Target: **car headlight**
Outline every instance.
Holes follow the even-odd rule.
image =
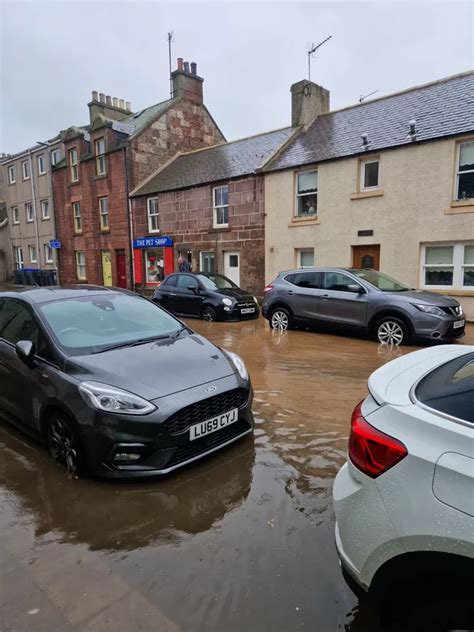
[[[227,298],[223,298],[222,301],[224,305],[228,306],[232,306],[233,302],[231,299]]]
[[[253,296],[254,303],[255,302],[258,306],[258,301],[257,297]]]
[[[153,411],[156,407],[149,402],[134,394],[121,389],[100,383],[86,381],[79,384],[78,389],[84,401],[94,409],[105,412],[135,415],[144,415]]]
[[[247,369],[244,362],[241,357],[234,353],[229,351],[224,351],[236,368],[239,374],[244,380],[248,380],[249,377]]]
[[[415,304],[415,307],[421,311],[428,314],[435,315],[445,315],[445,312],[440,308],[436,306],[420,304]]]

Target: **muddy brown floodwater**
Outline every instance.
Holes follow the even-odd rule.
[[[0,424],[0,632],[59,632],[70,630],[83,632],[276,631],[309,630],[319,632],[342,630],[372,632],[370,612],[361,607],[342,579],[333,540],[334,520],[331,497],[333,478],[344,461],[352,408],[365,394],[368,374],[396,355],[412,351],[412,346],[392,351],[368,340],[305,332],[274,333],[262,321],[242,323],[204,323],[190,320],[191,326],[224,348],[238,352],[247,363],[255,387],[255,435],[165,479],[123,484],[71,479],[39,447],[6,425]],[[471,325],[463,342],[474,344],[474,329]]]

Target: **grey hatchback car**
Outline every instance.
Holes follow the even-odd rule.
[[[268,320],[272,328],[288,329],[294,326],[323,323],[366,330],[382,343],[401,344],[412,338],[436,340],[452,340],[463,336],[465,327],[465,318],[460,304],[453,298],[426,291],[411,289],[387,275],[370,269],[330,268],[304,268],[280,273],[276,279],[265,288],[262,313]]]

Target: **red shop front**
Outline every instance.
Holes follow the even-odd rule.
[[[163,280],[166,276],[174,271],[174,251],[173,238],[166,236],[160,237],[148,237],[135,239],[133,242],[134,252],[134,265],[135,287],[143,289],[153,289],[160,285]]]

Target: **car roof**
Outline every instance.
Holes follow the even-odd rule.
[[[33,304],[40,304],[55,300],[83,297],[94,295],[113,294],[134,294],[133,292],[120,288],[107,288],[102,286],[90,285],[73,285],[69,286],[20,286],[11,291],[0,292],[0,298],[19,298]]]
[[[289,274],[305,272],[326,272],[324,271],[333,272],[345,272],[354,273],[362,270],[358,268],[332,267],[302,267],[304,268],[299,268],[291,270],[280,272],[280,276]]]

